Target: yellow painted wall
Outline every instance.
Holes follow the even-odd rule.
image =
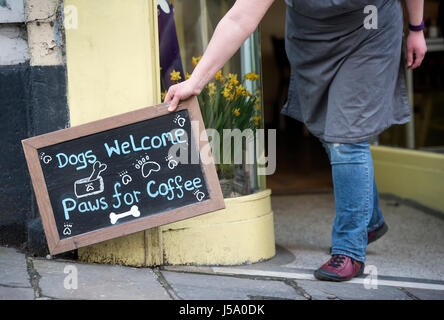
[[[444,155],[440,154],[406,149],[378,146],[372,146],[371,148],[374,165],[375,177],[379,192],[394,194],[400,197],[412,200],[431,208],[444,212]]]
[[[66,29],[66,52],[68,79],[68,98],[70,113],[71,126],[73,126],[155,104],[160,103],[160,74],[158,58],[158,41],[156,1],[148,0],[133,0],[129,1],[113,0],[65,0],[64,6],[74,6],[77,10],[77,28],[73,27]]]
[[[64,0],[65,16],[70,24],[65,24],[68,86],[68,98],[71,126],[77,125],[134,110],[146,106],[160,103],[160,69],[158,53],[157,2],[150,0],[133,0],[129,1],[113,0]],[[153,265],[159,260],[154,241],[159,233],[158,227],[142,232],[100,243],[83,252],[90,253],[110,252],[110,255],[100,261],[96,260],[97,256],[84,256],[84,260],[141,266],[146,264],[147,257],[151,257]],[[154,248],[147,254],[148,247]],[[77,27],[71,23],[76,21]]]

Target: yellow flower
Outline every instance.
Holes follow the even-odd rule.
[[[246,90],[242,85],[241,83],[240,85],[236,87],[236,95],[244,95],[244,94]]]
[[[210,95],[214,95],[216,91],[216,85],[212,82],[208,84],[209,94]]]
[[[257,75],[256,73],[252,72],[249,72],[251,73],[247,73],[245,76],[246,79],[249,80],[253,81],[259,79],[259,75]]]
[[[224,89],[222,92],[223,96],[228,100],[230,101],[234,99],[234,92],[230,91],[233,89],[233,85],[230,83],[226,83]]]
[[[239,81],[237,79],[237,74],[233,74],[229,73],[228,76],[230,83],[231,83],[236,86],[237,84],[238,86]]]
[[[169,78],[173,81],[177,81],[181,79],[180,72],[181,71],[175,71],[173,68],[173,70],[170,74],[171,78]]]
[[[166,89],[165,91],[161,92],[161,100],[164,101],[167,93]]]
[[[220,70],[216,73],[215,78],[217,80],[223,81],[224,79],[224,78],[222,74],[222,70]]]
[[[255,104],[254,109],[258,111],[259,109],[260,111],[260,105],[259,104]]]
[[[196,66],[200,60],[201,58],[201,56],[197,57],[192,57],[192,62],[193,66]]]
[[[234,109],[233,113],[234,113],[237,118],[240,114],[239,108],[235,108],[237,109]]]
[[[190,74],[187,72],[185,76],[185,78],[186,80],[190,78]]]
[[[223,91],[223,96],[226,98],[228,98],[231,94],[230,90],[226,87],[225,87]]]
[[[261,117],[259,116],[255,116],[254,118],[253,116],[253,121],[257,122],[261,120]]]

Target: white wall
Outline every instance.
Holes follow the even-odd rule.
[[[25,17],[24,0],[0,0],[0,23],[19,23],[25,21]]]
[[[28,47],[26,38],[26,32],[24,27],[25,15],[24,0],[0,0],[0,65],[12,65],[26,62],[29,58]]]
[[[29,58],[28,47],[26,39],[25,31],[24,26],[10,25],[0,24],[0,65],[13,65],[26,62]]]

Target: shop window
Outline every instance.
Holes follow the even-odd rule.
[[[426,29],[424,30],[428,51],[422,65],[418,68],[414,70],[406,70],[407,86],[409,96],[409,100],[412,108],[412,122],[401,126],[394,126],[382,133],[378,138],[378,144],[385,145],[408,148],[434,152],[444,153],[444,21],[444,2],[436,0],[425,0],[424,19],[426,23]],[[407,25],[407,19],[403,25]],[[408,34],[407,28],[404,34]]]
[[[263,116],[261,70],[260,45],[258,31],[255,31],[246,41],[238,52],[233,56],[204,89],[198,97],[203,117],[212,146],[219,148],[213,152],[223,193],[225,198],[247,195],[265,189],[265,176],[258,174],[257,150],[263,150],[263,146],[257,145],[264,142],[254,138],[258,129],[263,129]],[[168,88],[173,84],[185,80],[192,72],[206,48],[217,24],[234,3],[234,0],[209,1],[201,0],[176,0],[172,1],[158,0],[159,41],[162,95],[163,99]],[[242,145],[234,138],[228,138],[230,130],[237,130],[230,132],[235,135],[241,132]],[[224,159],[224,150],[230,154],[230,160]],[[219,136],[219,142],[213,139],[214,134]],[[242,157],[237,156],[240,151]]]

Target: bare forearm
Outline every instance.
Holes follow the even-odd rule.
[[[409,23],[413,25],[419,25],[423,21],[424,1],[425,0],[405,0],[406,5],[409,19]]]
[[[214,76],[240,47],[242,44],[250,34],[248,29],[244,29],[236,23],[232,23],[228,17],[226,17],[221,20],[216,28],[212,38],[204,54],[191,75],[191,80],[196,83],[200,91]]]
[[[263,16],[273,1],[274,0],[262,0],[258,1],[244,0],[238,0],[220,21],[217,26],[205,52],[192,74],[191,79],[200,91],[235,53],[246,39],[253,33]]]

